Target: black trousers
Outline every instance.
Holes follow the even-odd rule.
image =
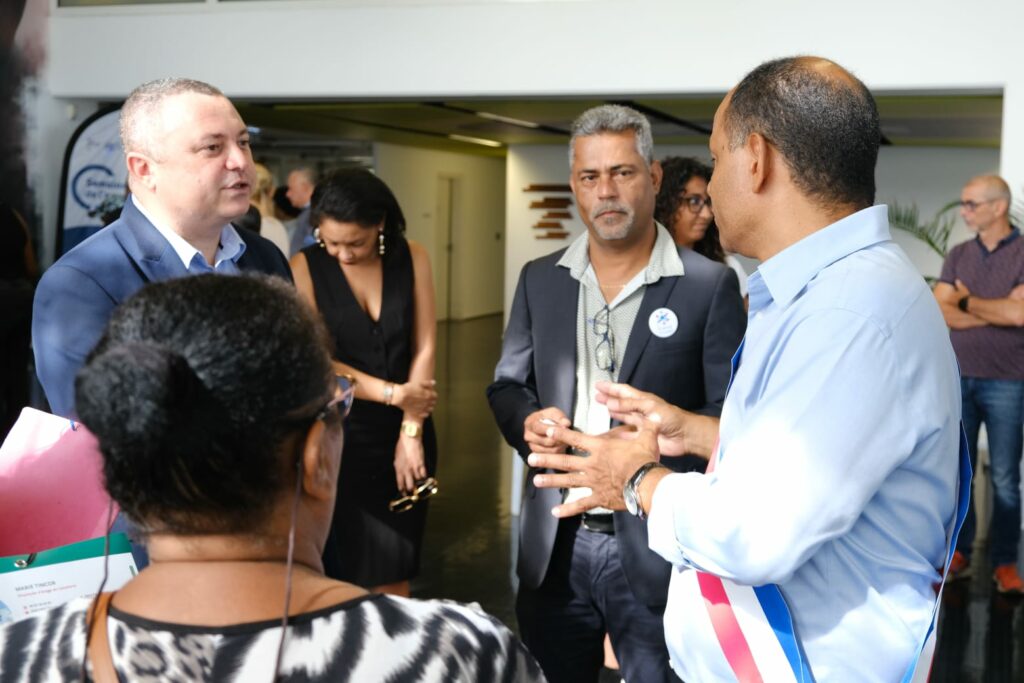
[[[538,589],[532,590],[521,585],[517,598],[516,611],[522,639],[541,666],[549,683],[594,683],[598,678],[604,658],[603,646],[604,634],[608,633],[626,683],[679,683],[670,667],[663,629],[663,608],[651,608],[633,596],[621,564],[615,536],[581,529],[579,517],[561,521],[550,566],[544,581]]]

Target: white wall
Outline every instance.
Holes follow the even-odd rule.
[[[1019,74],[1021,4],[1015,0],[976,0],[967,12],[958,0],[934,0],[928,4],[867,0],[850,6],[806,0],[766,3],[731,0],[698,3],[681,0],[642,0],[452,1],[281,0],[122,8],[55,9],[52,25],[53,90],[63,95],[121,95],[146,78],[166,74],[169,67],[209,80],[236,95],[323,96],[383,96],[445,93],[450,95],[632,93],[723,91],[764,58],[795,53],[824,53],[855,70],[872,88],[996,87]]]
[[[876,175],[877,192],[875,200],[879,203],[889,203],[895,201],[902,205],[917,204],[922,221],[931,220],[942,207],[959,198],[962,187],[971,177],[985,173],[997,173],[999,166],[999,151],[992,149],[964,149],[897,147],[883,147],[880,152]],[[893,235],[924,275],[937,277],[941,270],[942,260],[923,243],[902,231],[894,230]],[[963,222],[958,218],[949,242],[950,246],[970,238]]]
[[[375,167],[378,174],[393,189],[407,220],[407,237],[423,244],[430,254],[434,277],[439,319],[444,317],[447,281],[444,276],[445,258],[444,249],[446,228],[440,225],[438,199],[438,178],[453,179],[455,189],[452,207],[452,318],[457,320],[501,312],[502,295],[505,218],[505,163],[503,159],[466,155],[380,143],[375,145]]]

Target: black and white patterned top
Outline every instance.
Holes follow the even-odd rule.
[[[291,618],[279,681],[379,682],[478,681],[532,682],[545,680],[536,662],[510,631],[494,618],[474,608],[449,601],[413,600],[381,595],[371,595]],[[280,634],[280,622],[275,620],[221,627],[198,627],[157,622],[124,613],[111,606],[108,629],[114,664],[121,681],[148,682],[238,681],[248,683],[271,682]],[[85,613],[91,601],[80,599],[41,614],[0,628],[0,682],[78,681],[85,642]]]

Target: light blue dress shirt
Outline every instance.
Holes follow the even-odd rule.
[[[675,566],[665,618],[666,638],[676,672],[688,682],[734,679],[708,622],[683,575],[695,568],[747,585],[778,584],[792,612],[797,635],[816,681],[898,681],[913,659],[929,625],[946,544],[945,530],[955,514],[958,474],[960,399],[958,370],[943,318],[927,284],[889,234],[886,206],[876,206],[855,213],[799,241],[762,264],[749,280],[749,321],[741,359],[723,408],[720,427],[721,453],[713,474],[672,474],[658,483],[649,520],[649,546]]]

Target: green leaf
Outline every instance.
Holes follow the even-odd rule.
[[[959,207],[959,201],[953,201],[942,207],[939,211],[930,221],[922,223],[916,204],[902,205],[894,201],[888,205],[890,225],[895,228],[907,232],[923,242],[944,260],[949,248],[949,239],[958,215],[953,210]]]

